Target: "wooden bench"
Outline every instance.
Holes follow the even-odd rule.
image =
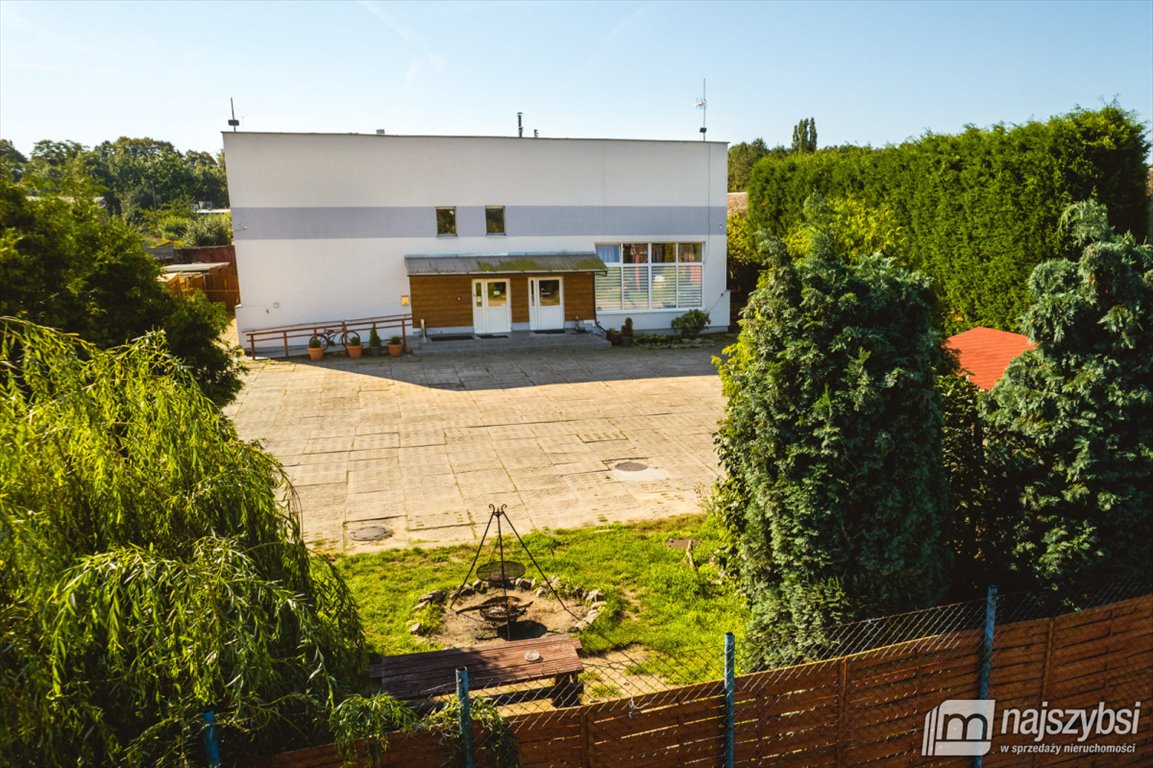
[[[578,655],[579,639],[564,637],[547,637],[511,642],[385,657],[380,663],[370,665],[369,674],[380,689],[399,699],[412,702],[422,701],[456,691],[456,669],[467,668],[470,690],[479,690],[553,678],[552,686],[532,691],[515,691],[494,697],[516,701],[530,700],[545,695],[550,696],[556,706],[574,706],[580,703],[580,683],[577,676],[585,669]]]

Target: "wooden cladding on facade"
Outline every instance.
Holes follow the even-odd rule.
[[[471,327],[473,323],[471,295],[472,277],[465,275],[447,275],[434,277],[410,276],[411,303],[414,325],[419,328],[422,322],[428,328],[461,327]]]
[[[530,278],[563,278],[564,317],[566,322],[595,319],[595,285],[593,273],[562,273],[564,274],[461,275],[409,276],[412,314],[415,325],[419,327],[422,319],[427,329],[473,327],[472,302],[473,280],[507,279],[509,283],[512,321],[515,325],[529,323],[528,284]]]

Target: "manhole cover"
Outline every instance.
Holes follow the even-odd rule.
[[[384,539],[392,536],[393,532],[391,528],[384,526],[366,526],[355,530],[350,533],[350,538],[359,541],[374,541]]]
[[[640,462],[630,461],[622,462],[615,465],[614,469],[625,472],[639,472],[648,469],[647,465]]]

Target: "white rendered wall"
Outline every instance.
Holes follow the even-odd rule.
[[[715,327],[726,327],[729,315],[725,255],[727,148],[724,143],[333,135],[250,134],[225,132],[224,136],[241,295],[236,319],[240,330],[408,312],[399,297],[409,292],[403,259],[405,254],[591,251],[596,242],[704,241],[703,301]],[[685,310],[601,314],[602,326],[619,326],[628,315],[638,330],[663,329]],[[457,206],[459,237],[435,236],[435,207]],[[485,236],[482,228],[485,205],[506,206],[506,236]]]

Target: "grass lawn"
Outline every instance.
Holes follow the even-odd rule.
[[[607,605],[595,622],[579,634],[585,652],[595,654],[622,648],[639,649],[653,665],[689,667],[688,660],[704,656],[719,661],[725,631],[742,636],[747,619],[746,605],[708,561],[718,545],[718,530],[700,515],[649,522],[527,534],[523,540],[547,576],[558,576],[564,583],[603,591]],[[420,596],[436,589],[455,590],[468,571],[475,549],[471,546],[398,550],[340,558],[338,567],[358,601],[371,651],[385,655],[436,649],[429,640],[410,634],[407,626],[421,618],[413,609]],[[668,540],[682,537],[698,539],[691,553],[696,566],[691,565],[685,551],[668,547]],[[528,577],[539,576],[527,561]],[[526,560],[514,555],[520,548],[513,539],[513,559]],[[711,662],[705,676],[714,678]]]

